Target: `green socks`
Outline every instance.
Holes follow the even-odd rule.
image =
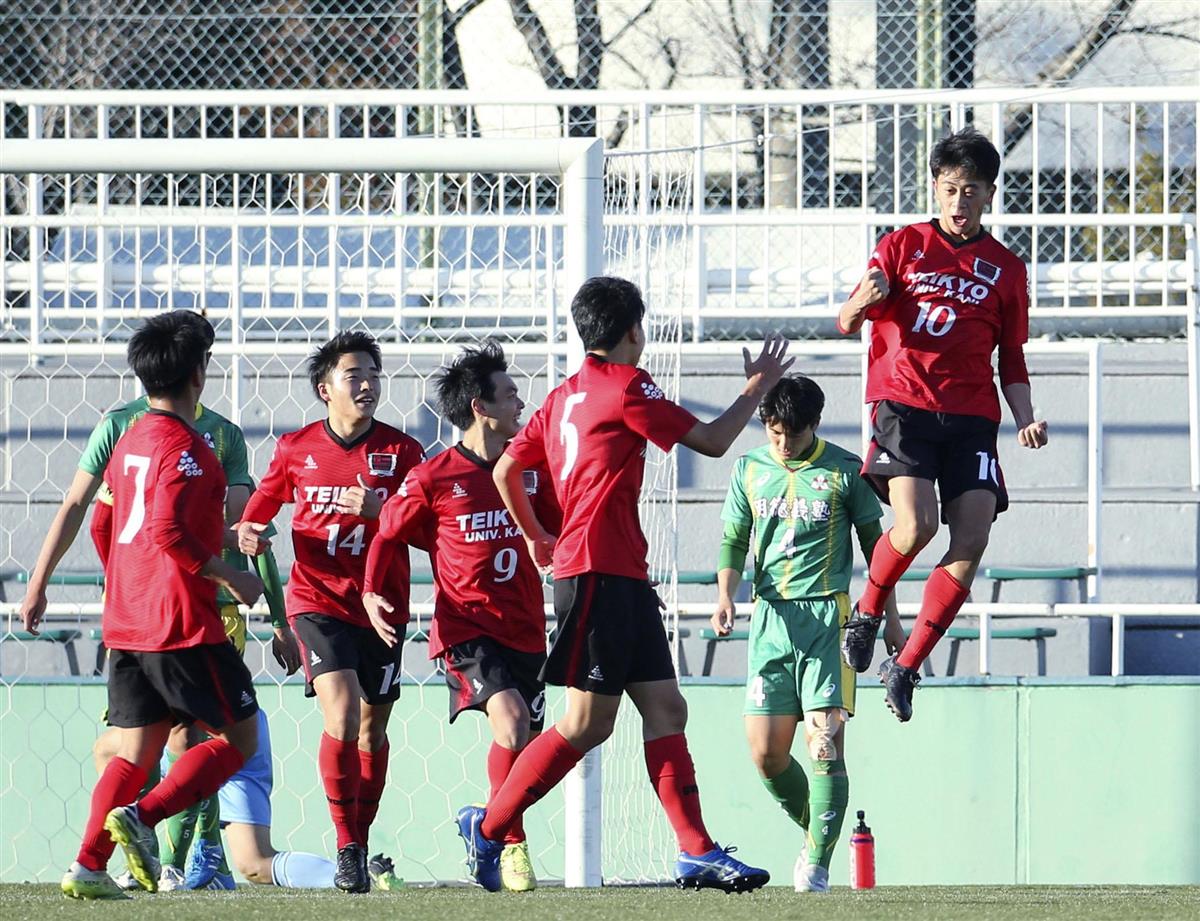
[[[163,864],[172,866],[184,873],[190,847],[194,836],[200,806],[197,804],[167,818],[165,825],[165,832],[163,844],[161,848],[161,859]],[[179,758],[168,750],[167,757],[169,766],[173,766]]]
[[[814,772],[809,803],[812,815],[812,824],[808,826],[809,864],[817,864],[828,869],[834,847],[840,835],[848,802],[849,784],[844,760],[813,762]]]
[[[221,857],[217,872],[229,875],[230,871],[221,841],[219,799],[218,795],[214,795],[201,802],[198,826],[198,834],[200,839],[210,845],[221,849]]]
[[[792,820],[805,829],[809,825],[809,785],[804,770],[795,759],[791,758],[787,767],[783,772],[773,777],[761,779],[764,786]]]

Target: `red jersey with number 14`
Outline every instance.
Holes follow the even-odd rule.
[[[287,587],[286,604],[289,619],[305,613],[321,613],[364,627],[370,626],[361,598],[367,551],[380,522],[337,511],[337,503],[343,492],[358,485],[358,475],[385,501],[396,492],[409,470],[423,459],[422,449],[414,439],[393,427],[374,421],[368,431],[351,443],[341,440],[324,419],[281,437],[267,473],[247,505],[241,520],[264,523],[273,519],[284,503],[293,502],[292,536],[295,559]],[[392,623],[408,623],[409,561],[405,546],[388,574],[389,597],[396,603]]]
[[[548,467],[564,519],[553,554],[554,577],[567,578],[587,571],[646,580],[648,545],[640,526],[638,503],[644,472],[647,438],[667,452],[698,422],[693,414],[668,399],[646,371],[589,354],[578,372],[548,394],[545,402],[505,451],[525,468]]]
[[[430,658],[441,656],[446,648],[479,637],[488,637],[507,647],[526,652],[545,652],[546,643],[542,582],[517,525],[511,520],[492,478],[495,462],[487,463],[458,444],[411,470],[398,493],[386,503],[380,521],[380,531],[369,552],[364,589],[387,595],[376,587],[388,569],[393,547],[402,541],[429,550],[437,589],[429,648]],[[524,484],[540,522],[555,533],[561,525],[560,513],[545,469],[525,470]]]
[[[156,652],[227,642],[216,601],[216,583],[200,575],[200,569],[222,550],[226,477],[214,452],[196,430],[172,413],[151,409],[118,440],[104,475],[113,495],[113,537],[107,566],[102,635],[106,648],[129,651]]]
[[[874,322],[871,327],[866,402],[890,400],[925,410],[985,417],[998,423],[1001,418],[991,357],[997,346],[1020,346],[1028,339],[1028,290],[1025,263],[985,231],[968,241],[958,241],[942,232],[936,220],[903,228],[882,237],[868,264],[886,274],[890,295],[867,310],[866,317]]]

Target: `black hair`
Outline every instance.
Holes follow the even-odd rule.
[[[487,339],[479,347],[467,347],[448,365],[440,369],[432,378],[440,414],[461,430],[469,428],[474,422],[474,414],[471,403],[475,398],[491,402],[496,397],[493,375],[498,372],[507,372],[508,364],[501,346],[493,339]]]
[[[631,281],[611,276],[596,276],[587,280],[574,296],[571,306],[572,319],[586,349],[608,350],[616,346],[629,331],[643,319],[645,307],[640,290]]]
[[[992,143],[982,134],[971,126],[943,137],[934,145],[929,158],[930,171],[935,181],[941,173],[961,169],[969,175],[993,185],[999,173],[1000,165],[1000,155]]]
[[[127,349],[127,361],[150,397],[175,397],[183,394],[192,375],[197,367],[205,366],[214,338],[213,328],[206,319],[189,310],[177,310],[150,317],[130,338]]]
[[[320,399],[319,386],[337,365],[342,355],[362,352],[370,356],[377,371],[382,369],[381,351],[375,338],[362,330],[341,331],[331,339],[317,348],[307,359],[306,369],[313,392]]]
[[[759,407],[759,417],[765,426],[776,422],[793,434],[815,424],[820,418],[825,404],[824,393],[812,378],[796,374],[783,377],[768,391]]]

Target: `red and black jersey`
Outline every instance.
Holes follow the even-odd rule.
[[[647,579],[647,546],[638,515],[638,501],[644,473],[647,438],[667,452],[698,422],[691,413],[668,399],[647,372],[630,365],[611,363],[598,356],[587,354],[581,369],[548,394],[545,402],[511,443],[506,452],[525,468],[548,467],[563,514],[563,525],[555,547],[553,563],[555,579],[593,572]]]
[[[360,596],[368,548],[378,529],[379,521],[337,512],[338,498],[348,489],[358,485],[358,475],[385,501],[396,492],[409,470],[423,459],[423,450],[414,439],[389,425],[373,421],[368,431],[352,442],[343,441],[325,420],[280,437],[268,471],[244,510],[241,521],[268,523],[286,502],[294,502],[292,536],[295,559],[287,588],[286,603],[289,619],[308,612],[328,615],[364,627],[370,627]],[[396,605],[393,623],[408,622],[409,582],[408,552],[404,547],[388,574],[388,596]]]
[[[1020,346],[1028,340],[1028,289],[1025,263],[985,231],[968,241],[958,241],[943,232],[936,220],[896,230],[881,239],[868,264],[885,272],[890,296],[868,308],[866,316],[871,322],[866,402],[889,400],[931,411],[979,416],[1000,422],[1000,406],[994,382],[992,355],[997,346]]]
[[[107,648],[137,652],[156,652],[227,641],[216,603],[217,584],[199,574],[202,567],[221,552],[224,523],[222,510],[227,479],[215,454],[196,430],[172,413],[152,409],[118,440],[104,477],[113,495],[113,535],[108,559],[102,629],[103,642]]]
[[[447,648],[477,637],[488,637],[507,647],[526,652],[544,652],[546,646],[542,583],[518,526],[511,520],[492,478],[495,462],[486,462],[459,444],[411,470],[399,492],[388,501],[381,516],[379,534],[369,552],[364,589],[389,597],[380,587],[391,566],[392,548],[405,543],[429,549],[437,589],[429,648],[430,658],[442,655]],[[556,531],[562,522],[553,489],[544,469],[530,469],[524,473],[525,490],[541,523]]]

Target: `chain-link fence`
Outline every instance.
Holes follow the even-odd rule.
[[[224,0],[11,0],[0,7],[0,88],[87,89],[363,88],[490,89],[499,86],[562,89],[965,87],[1070,83],[1074,85],[1186,83],[1195,79],[1200,10],[1189,0],[693,0]],[[576,129],[588,131],[587,113],[582,111]]]

